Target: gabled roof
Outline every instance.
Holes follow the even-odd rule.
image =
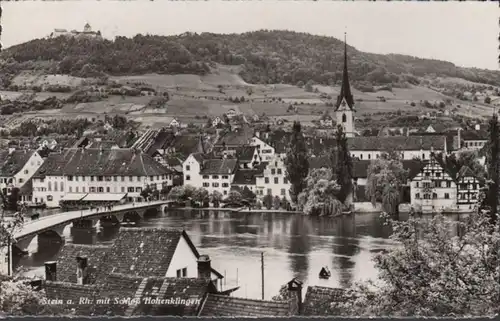
[[[248,162],[250,162],[254,160],[253,158],[256,148],[255,146],[241,146],[236,149],[236,154],[238,158],[238,160]]]
[[[0,177],[11,177],[18,173],[24,166],[35,152],[26,150],[16,150],[9,152],[9,150],[2,150],[0,153]]]
[[[325,316],[340,315],[339,311],[331,306],[332,303],[337,302],[342,302],[345,300],[344,295],[345,291],[340,288],[334,288],[318,286],[308,286],[303,304],[303,308],[302,313],[303,316]]]
[[[380,151],[385,150],[389,151],[394,150],[430,150],[433,148],[440,151],[444,150],[446,138],[446,136],[426,135],[424,136],[385,136],[381,137],[377,136],[361,137],[352,137],[347,139],[348,145],[350,151],[365,151],[378,150]]]
[[[262,175],[264,170],[264,166],[258,166],[257,168],[249,169],[242,169],[238,168],[235,173],[235,176],[232,183],[234,185],[255,185],[256,183],[256,177]]]
[[[471,131],[462,131],[461,134],[461,139],[464,140],[487,140],[489,135],[488,136],[488,132],[484,130],[477,131],[473,130],[469,130]]]
[[[228,174],[233,174],[237,167],[237,160],[229,158],[223,158],[221,159],[209,159],[204,161],[200,174],[204,175],[211,174],[221,174],[219,175]]]
[[[185,231],[154,228],[121,228],[106,259],[105,263],[110,273],[124,274],[128,275],[144,277],[162,277],[166,275],[172,259],[180,239],[184,236],[197,257],[200,255],[190,241]]]
[[[52,153],[34,175],[37,179],[47,176],[59,176],[63,175],[88,176],[94,175],[99,176],[149,176],[169,174],[170,170],[156,162],[153,158],[146,154],[132,149],[110,149],[106,150],[96,149],[68,149],[61,153]]]
[[[63,282],[77,283],[76,274],[76,268],[77,266],[76,257],[83,257],[87,258],[87,278],[86,283],[91,284],[95,283],[98,273],[103,271],[98,271],[106,257],[106,256],[111,246],[73,244],[69,243],[64,245],[58,255],[57,262],[57,280]]]
[[[222,136],[218,139],[214,146],[219,147],[224,145],[228,147],[235,146],[240,146],[249,144],[251,139],[253,136],[253,129],[247,126],[243,126],[237,131],[233,131],[227,132]]]
[[[99,295],[100,289],[97,285],[81,285],[63,282],[44,281],[43,285],[47,298],[51,300],[61,300],[66,303],[59,306],[63,313],[72,314],[76,316],[84,316],[99,315],[98,310],[102,305],[88,304],[80,304],[80,298],[87,298],[94,301],[102,296]],[[71,299],[72,304],[67,302]]]
[[[457,177],[457,178],[466,177],[474,177],[476,176],[473,172],[468,166],[464,165],[459,171]]]
[[[249,299],[239,298],[222,295],[213,294],[209,293],[198,316],[207,317],[284,317],[289,316],[288,302],[255,300]]]

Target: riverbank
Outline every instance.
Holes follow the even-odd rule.
[[[280,209],[279,210],[273,209],[248,209],[247,207],[243,208],[231,208],[209,207],[172,207],[168,209],[183,210],[204,210],[202,211],[208,210],[225,211],[230,212],[253,213],[276,213],[299,214],[305,214],[301,211],[291,211]]]

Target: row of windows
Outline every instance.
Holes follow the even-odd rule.
[[[274,177],[273,182],[274,180],[274,184],[279,184],[279,177]],[[288,184],[289,182],[287,178],[285,176],[283,179],[283,184]],[[270,179],[269,177],[265,177],[265,184],[269,184],[270,183]]]
[[[111,188],[109,187],[91,187],[87,189],[89,193],[111,193]],[[139,193],[142,191],[142,187],[127,187],[121,186],[120,189],[121,193],[129,192],[130,193],[136,192]],[[46,189],[48,188],[42,187],[38,187],[34,189],[39,192],[52,191],[50,188]],[[75,193],[79,193],[80,192],[80,188],[79,187],[75,187],[74,191]],[[87,193],[87,191],[86,187],[82,187],[81,190],[82,193]],[[73,192],[73,188],[71,186],[68,189],[70,194]],[[61,184],[61,192],[64,192],[63,186]],[[56,187],[53,191],[57,192],[59,191]],[[113,192],[117,192],[117,191],[116,187],[113,191]],[[49,182],[49,187],[50,187],[50,183]]]
[[[286,189],[281,189],[280,191],[280,195],[285,196],[286,196]],[[260,189],[262,190],[256,190],[257,194],[262,195],[264,195],[264,190]],[[267,188],[269,189],[267,189],[267,194],[265,195],[272,195],[272,189]]]
[[[113,181],[117,182],[119,180],[118,177],[120,177],[120,179],[123,183],[125,180],[125,176],[90,176],[90,181]],[[149,180],[151,181],[163,179],[162,180],[168,179],[166,178],[171,179],[171,175],[158,175],[154,176],[149,176]],[[85,181],[86,176],[77,176],[67,175],[68,181],[79,181],[80,178],[82,180],[80,181]],[[134,176],[128,176],[130,182],[134,181]],[[136,176],[136,180],[138,181],[142,181],[142,177],[140,176]]]
[[[434,181],[433,183],[429,182],[423,182],[422,185],[423,188],[435,188],[433,187],[440,188],[438,187],[447,188],[451,188],[451,181]],[[416,188],[419,188],[420,186],[419,182],[416,182]]]
[[[432,193],[432,195],[428,193],[424,193],[422,198],[425,199],[436,199],[438,198],[437,193]],[[449,199],[450,197],[449,193],[444,193],[444,199]],[[416,199],[420,199],[420,193],[416,193],[415,196]]]
[[[219,187],[219,183],[215,182],[213,182],[212,185],[212,187]],[[230,186],[229,185],[228,183],[222,183],[222,187],[226,188]],[[209,187],[210,185],[209,183],[205,182],[203,183],[203,187]]]
[[[481,147],[486,143],[484,142],[474,142],[468,141],[470,142],[465,141],[467,142],[464,142],[465,147]]]
[[[217,175],[212,175],[212,179],[219,179],[219,176]],[[229,176],[225,175],[221,176],[222,179],[229,179]],[[203,175],[203,179],[208,179],[211,177],[208,175]]]

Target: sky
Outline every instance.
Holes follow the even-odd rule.
[[[362,51],[376,53],[395,53],[449,61],[459,66],[498,70],[498,37],[500,29],[498,22],[498,5],[495,1],[481,2],[427,2],[405,1],[401,2],[331,1],[192,1],[100,1],[73,1],[45,2],[38,1],[3,2],[2,27],[1,41],[4,48],[33,39],[47,36],[56,28],[81,30],[87,21],[96,30],[101,30],[104,37],[111,39],[118,35],[131,36],[139,33],[146,34],[170,35],[188,32],[237,33],[262,29],[283,29],[336,37],[342,39],[346,30],[348,43]]]

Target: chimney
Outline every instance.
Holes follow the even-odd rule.
[[[81,285],[85,283],[87,269],[87,265],[88,261],[86,257],[76,257],[77,265],[77,284],[79,284]]]
[[[289,310],[289,314],[290,316],[301,315],[302,313],[302,282],[295,278],[288,282],[287,286],[289,295],[288,302]]]
[[[211,280],[211,261],[209,256],[207,255],[200,255],[197,262],[198,270],[198,278],[203,279]]]
[[[57,262],[55,261],[47,261],[49,262],[45,262],[45,279],[48,281],[57,281]]]

